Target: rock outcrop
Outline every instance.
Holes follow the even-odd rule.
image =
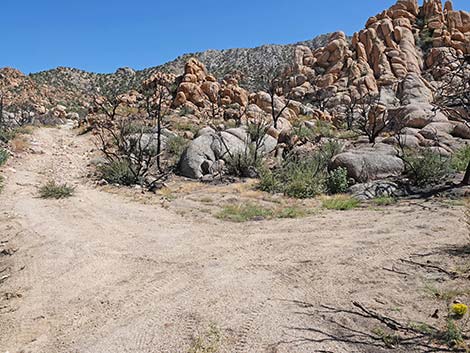
[[[341,167],[345,168],[348,172],[348,176],[356,181],[361,183],[373,180],[383,179],[388,177],[401,175],[404,171],[404,164],[402,160],[396,156],[396,150],[386,145],[378,144],[373,147],[363,147],[338,154],[331,162],[331,168],[334,169]]]
[[[179,168],[180,174],[186,177],[194,179],[199,179],[206,175],[214,175],[222,172],[221,168],[232,158],[248,154],[252,143],[246,131],[241,128],[227,129],[226,131],[218,132],[210,128],[205,128],[198,132],[197,137],[191,142],[183,153],[179,162]],[[273,151],[277,144],[277,140],[272,137],[267,135],[259,149],[259,154],[269,153]]]
[[[402,83],[401,94],[409,97],[400,103],[409,105],[411,98],[416,103],[429,103],[432,98],[431,84],[424,78],[424,71],[432,69],[435,78],[441,75],[451,53],[470,54],[470,14],[464,11],[454,11],[450,0],[443,5],[440,0],[425,0],[423,6],[419,8],[417,0],[400,0],[390,8],[369,19],[366,24],[366,28],[354,34],[351,41],[341,32],[331,35],[327,46],[314,50],[304,47],[297,47],[293,64],[286,73],[286,91],[299,100],[306,99],[320,89],[329,90],[335,96],[330,105],[347,103],[353,98],[387,89],[392,92],[398,92],[398,83]]]

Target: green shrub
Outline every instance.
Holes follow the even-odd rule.
[[[183,106],[180,110],[179,115],[182,117],[188,115],[194,114],[195,112],[192,108],[185,106]]]
[[[335,140],[330,140],[322,145],[318,153],[320,154],[321,158],[324,168],[327,168],[331,160],[338,154],[342,152],[343,148],[343,144]]]
[[[127,186],[133,185],[138,183],[139,181],[135,174],[133,173],[132,168],[129,162],[125,160],[119,160],[117,161],[113,161],[99,168],[99,170],[102,176],[108,183],[113,184],[117,184]]]
[[[317,120],[315,124],[315,126],[313,130],[315,135],[318,136],[324,137],[331,138],[335,137],[336,133],[336,130],[334,126],[330,123],[325,121]]]
[[[185,149],[188,143],[188,141],[187,140],[180,136],[172,136],[170,137],[169,137],[166,143],[166,149],[169,154],[177,159],[179,159],[179,158]]]
[[[240,177],[254,177],[258,176],[261,165],[261,161],[262,155],[255,156],[255,147],[249,144],[243,153],[237,153],[227,157],[226,160],[226,164],[227,174]]]
[[[342,167],[338,167],[337,169],[330,171],[326,180],[327,188],[330,194],[345,193],[349,186],[348,179],[348,172],[346,168]]]
[[[259,186],[261,190],[273,193],[282,193],[288,196],[298,198],[311,198],[325,191],[325,176],[321,159],[318,154],[312,157],[301,159],[296,157],[292,157],[285,161],[281,167],[273,171],[265,170],[261,172],[261,180]]]
[[[461,329],[456,323],[454,320],[449,318],[447,322],[446,330],[443,332],[442,336],[442,340],[450,347],[455,347],[460,345],[464,343],[463,334]]]
[[[0,148],[0,166],[4,165],[8,159],[9,158],[9,154],[8,151],[2,148]]]
[[[66,184],[58,184],[54,181],[50,181],[39,189],[39,197],[47,199],[52,199],[50,198],[59,199],[66,198],[72,196],[75,190],[74,187],[69,186]]]
[[[305,139],[310,141],[314,140],[316,136],[314,131],[311,129],[307,127],[303,124],[303,123],[299,125],[294,127],[293,129],[294,135],[297,135],[301,140]]]
[[[277,218],[286,219],[292,219],[305,217],[308,214],[305,209],[301,208],[297,206],[289,206],[291,207],[286,207],[281,209],[276,215]]]
[[[465,171],[470,161],[470,145],[466,145],[466,146],[456,151],[452,157],[451,165],[453,169],[460,172]]]
[[[269,218],[273,216],[273,210],[257,205],[250,203],[234,205],[225,206],[221,212],[217,214],[217,218],[234,222],[244,222],[256,219],[257,218]]]
[[[434,39],[433,36],[433,30],[431,30],[427,28],[421,30],[419,37],[416,39],[416,43],[423,51],[427,51],[428,49],[432,48]]]
[[[373,203],[377,206],[389,206],[394,204],[397,203],[397,199],[393,197],[387,196],[383,196],[373,199]]]
[[[360,204],[359,200],[347,195],[336,195],[336,196],[325,198],[322,203],[322,207],[331,210],[341,210],[341,211],[354,209],[355,208]]]
[[[296,205],[288,206],[286,207],[282,206],[278,208],[270,208],[252,203],[243,203],[245,204],[231,205],[223,207],[222,211],[215,215],[220,219],[235,222],[245,222],[257,219],[272,219],[276,218],[281,219],[295,219],[304,217],[311,213],[310,211]]]
[[[311,198],[323,193],[327,190],[327,179],[328,175],[327,170],[328,165],[331,160],[342,148],[341,144],[333,141],[324,144],[317,152],[310,156],[301,158],[295,156],[289,156],[280,167],[272,171],[268,170],[261,170],[261,179],[259,184],[259,188],[264,191],[272,193],[282,193],[287,196],[302,199]]]
[[[130,123],[123,127],[123,131],[122,133],[124,136],[136,134],[144,133],[152,133],[154,128],[150,126],[144,125],[143,123],[139,123],[135,122],[136,123]]]
[[[12,130],[0,129],[0,142],[6,143],[13,139],[16,135],[16,131],[14,130]]]
[[[417,152],[406,152],[403,158],[405,163],[406,171],[413,184],[417,186],[424,186],[432,184],[436,184],[443,180],[452,171],[450,158],[445,157],[433,152],[433,151],[427,149]]]

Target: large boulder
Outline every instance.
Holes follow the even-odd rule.
[[[388,145],[379,144],[375,146],[357,149],[338,154],[331,162],[330,168],[333,169],[340,167],[346,168],[349,177],[354,179],[355,181],[364,183],[369,181],[383,179],[388,177],[401,175],[404,171],[404,162],[397,156],[394,148]]]
[[[438,122],[449,122],[446,116],[440,112],[435,110],[431,104],[427,103],[414,103],[412,104],[408,104],[398,108],[389,110],[389,111],[392,116],[396,121],[401,122],[407,127],[422,129],[431,123]]]
[[[451,133],[451,135],[465,139],[470,139],[470,127],[468,123],[460,122],[456,122],[453,130]]]
[[[348,192],[354,197],[362,201],[373,199],[380,197],[398,197],[403,196],[407,193],[396,183],[391,181],[381,180],[365,183],[355,184],[348,189]]]
[[[193,179],[199,179],[208,174],[212,173],[214,163],[220,166],[222,160],[226,162],[232,156],[242,155],[250,149],[252,143],[245,129],[241,128],[234,128],[218,133],[208,127],[200,131],[197,138],[191,142],[183,153],[179,162],[179,172],[184,176]],[[277,140],[267,134],[258,149],[260,155],[270,153],[276,148]]]

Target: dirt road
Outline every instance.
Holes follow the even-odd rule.
[[[267,221],[236,224],[223,222],[210,216],[198,218],[184,217],[156,205],[146,205],[118,195],[99,190],[86,181],[88,152],[92,146],[88,136],[76,137],[73,131],[66,129],[38,129],[32,138],[33,152],[11,161],[5,172],[7,177],[5,188],[0,197],[0,240],[4,246],[17,250],[13,255],[0,256],[0,277],[9,274],[0,286],[0,352],[83,353],[166,352],[383,352],[383,348],[352,343],[332,336],[340,334],[321,305],[348,308],[354,299],[398,316],[426,320],[429,316],[429,306],[416,307],[415,303],[424,300],[419,277],[401,275],[385,270],[412,254],[429,252],[450,245],[464,244],[467,234],[460,223],[461,209],[457,207],[441,208],[431,205],[424,207],[406,204],[378,210],[369,208],[344,212],[324,212],[304,219]],[[37,187],[51,178],[77,185],[76,195],[69,199],[54,201],[37,198]],[[341,325],[360,330],[362,324],[356,319],[338,316]]]

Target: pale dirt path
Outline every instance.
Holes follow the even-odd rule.
[[[9,300],[0,299],[0,352],[69,353],[189,352],[194,336],[203,336],[210,324],[215,325],[223,336],[217,352],[381,352],[380,348],[352,347],[345,343],[328,341],[312,342],[327,337],[315,330],[327,331],[331,328],[323,319],[324,315],[316,311],[321,303],[348,308],[352,300],[360,300],[381,309],[412,306],[423,294],[416,292],[417,280],[385,272],[382,268],[416,252],[425,252],[450,244],[465,242],[465,231],[458,221],[460,210],[427,210],[419,207],[399,206],[382,211],[360,210],[348,212],[330,212],[299,220],[266,221],[240,225],[218,221],[211,217],[184,218],[155,205],[143,205],[120,196],[100,191],[86,183],[86,153],[91,147],[89,137],[77,137],[68,129],[38,129],[33,137],[44,154],[29,154],[9,164],[17,171],[7,171],[7,184],[0,198],[0,240],[5,239],[19,249],[13,256],[0,258],[0,262],[9,268],[12,276],[0,286],[0,293],[20,293],[22,297]],[[36,198],[37,187],[51,177],[77,185],[76,196],[59,202]],[[426,318],[428,314],[424,308],[413,308],[413,315]],[[354,321],[343,319],[344,324],[357,325]],[[299,305],[300,300],[312,305]]]

